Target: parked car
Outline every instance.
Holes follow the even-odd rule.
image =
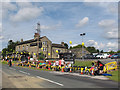
[[[86,54],[84,57],[83,55],[84,59],[96,59],[95,55],[90,54]]]
[[[114,54],[111,54],[107,57],[110,58],[112,58],[110,57]]]
[[[112,54],[111,59],[113,59],[120,58],[120,53],[117,53],[113,55]]]
[[[95,57],[102,59],[102,58],[106,58],[107,57],[103,54],[99,54]]]
[[[105,53],[104,54],[105,58],[109,58],[109,55],[111,54]]]

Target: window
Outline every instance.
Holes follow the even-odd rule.
[[[60,50],[57,51],[60,53]]]
[[[45,51],[45,48],[43,46],[43,51]]]
[[[24,51],[24,47],[23,45],[23,49]]]
[[[45,41],[44,40],[43,45],[47,45],[47,41]]]
[[[45,45],[45,41],[44,40],[43,45]]]
[[[47,51],[47,48],[45,48],[45,51]]]
[[[26,47],[26,50],[28,50],[28,44]]]
[[[45,45],[47,45],[47,41],[45,41]]]

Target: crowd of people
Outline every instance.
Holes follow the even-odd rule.
[[[29,65],[33,67],[44,68],[48,69],[49,68],[56,71],[60,71],[63,67],[65,72],[66,70],[66,72],[69,71],[71,66],[72,66],[71,63],[66,63],[64,59],[63,58],[59,60],[50,61],[52,60],[45,60],[41,61],[35,60],[35,59],[31,61],[31,60],[26,61],[28,60],[23,61],[25,62],[22,61],[18,63],[18,65],[29,66]]]
[[[103,72],[104,64],[100,61],[98,60],[97,62],[96,60],[94,64],[92,61],[92,65],[91,70],[94,69],[94,74],[97,75],[105,73]]]
[[[66,62],[65,61],[63,58],[59,60],[55,60],[53,61],[49,60],[45,60],[39,61],[34,59],[31,61],[29,57],[28,60],[22,61],[18,61],[18,65],[17,63],[18,67],[19,65],[24,66],[28,66],[40,68],[50,69],[55,71],[59,71],[64,70],[64,72],[69,72],[71,68],[71,67],[75,67],[70,63]],[[103,63],[98,60],[99,61],[96,61],[92,62],[89,72],[91,75],[91,71],[94,70],[94,75],[99,75],[105,73],[103,72],[104,64]],[[7,62],[8,60],[8,64],[11,68],[12,64],[12,59],[8,59]],[[88,72],[87,67],[84,67],[83,71],[86,72],[86,69]],[[79,69],[80,71],[82,70],[80,69]]]

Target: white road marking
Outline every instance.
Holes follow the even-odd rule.
[[[31,74],[20,70],[19,71],[19,72],[29,75]]]
[[[19,71],[19,72],[27,74],[28,73],[20,70]]]
[[[44,78],[43,78],[39,76],[35,76],[38,78],[45,80],[58,85],[63,86],[64,86],[64,85],[54,81]]]

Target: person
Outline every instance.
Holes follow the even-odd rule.
[[[59,65],[59,61],[57,59],[55,63],[56,67],[56,71],[59,71],[58,67]]]
[[[13,66],[12,65],[12,60],[10,58],[9,63],[9,67]]]
[[[68,64],[65,64],[65,69],[64,67],[65,72],[68,72]]]
[[[103,70],[104,64],[100,61],[98,60],[96,63],[97,69],[96,70],[98,74],[103,74]]]
[[[62,57],[61,63],[61,67],[65,66],[64,65],[64,61],[65,62],[63,58]]]
[[[103,72],[104,64],[98,60],[98,65],[99,73],[102,74],[103,74]]]

